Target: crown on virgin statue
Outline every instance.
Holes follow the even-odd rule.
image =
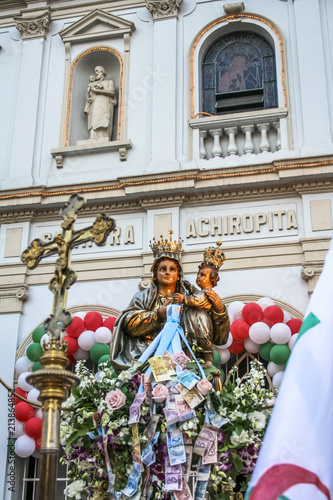
[[[157,262],[163,257],[173,259],[181,263],[181,255],[183,251],[182,246],[183,241],[179,236],[178,240],[172,240],[172,238],[174,231],[169,229],[169,239],[163,237],[163,235],[160,236],[161,240],[157,240],[154,238],[150,241],[149,246],[153,252],[154,258],[154,262],[151,271],[153,271]]]
[[[214,267],[218,270],[220,269],[226,259],[225,255],[224,254],[221,249],[222,241],[219,241],[216,243],[216,247],[207,247],[204,252],[204,256],[203,263],[206,264],[210,265]]]

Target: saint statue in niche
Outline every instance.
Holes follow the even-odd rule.
[[[88,129],[90,132],[90,139],[96,141],[111,141],[114,109],[117,103],[117,97],[115,91],[115,85],[113,80],[106,79],[106,73],[103,66],[95,66],[95,75],[91,75],[89,78],[89,84],[86,93],[86,103],[84,111],[87,115],[88,123]]]

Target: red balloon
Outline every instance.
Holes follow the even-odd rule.
[[[265,323],[271,328],[274,324],[283,322],[284,316],[283,310],[278,306],[274,305],[271,305],[266,308],[263,312],[263,322]]]
[[[286,324],[290,327],[292,334],[298,333],[300,330],[302,323],[303,322],[299,319],[295,319],[297,318],[289,320]]]
[[[110,329],[111,332],[113,332],[114,325],[116,321],[116,318],[114,317],[109,317],[104,320],[103,326],[109,329]]]
[[[239,340],[243,340],[249,336],[249,330],[250,326],[247,322],[242,319],[237,319],[239,320],[236,320],[231,324],[230,329],[232,335],[234,339]]]
[[[41,444],[41,440],[40,438],[36,440],[35,439],[36,449],[38,451],[40,451]]]
[[[67,335],[78,338],[77,337],[84,331],[85,331],[85,326],[84,322],[80,317],[74,316],[73,321],[67,328],[66,331]]]
[[[42,427],[42,419],[37,417],[33,417],[27,421],[24,427],[24,430],[26,434],[30,437],[35,439],[35,440],[40,438],[41,437]]]
[[[238,354],[242,352],[244,349],[244,342],[241,340],[234,339],[232,343],[228,348],[230,352],[234,354]]]
[[[66,340],[68,347],[67,356],[70,356],[77,350],[78,346],[78,341],[74,338],[67,335],[66,334],[63,338],[64,343]]]
[[[15,406],[15,411],[14,409],[16,419],[21,422],[25,422],[29,420],[30,418],[34,417],[35,413],[34,408],[28,403],[21,401]]]
[[[257,322],[261,322],[263,317],[263,313],[262,309],[260,305],[256,303],[248,303],[243,307],[242,311],[242,315],[245,321],[251,325]]]
[[[96,329],[102,326],[103,324],[103,319],[100,313],[93,311],[86,313],[84,320],[84,323],[87,330],[96,331]]]
[[[15,390],[15,393],[22,397],[27,398],[27,395],[28,393],[20,388],[21,387],[17,387]],[[13,394],[12,396],[12,400],[13,400],[15,405],[22,401],[22,400],[17,397],[16,398]]]
[[[69,361],[69,365],[71,365],[76,362],[75,358],[71,355],[69,356],[67,356]]]

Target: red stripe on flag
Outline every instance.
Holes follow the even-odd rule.
[[[276,500],[291,487],[298,484],[313,484],[326,496],[328,500],[331,500],[330,490],[324,485],[316,474],[301,467],[291,464],[279,464],[270,468],[262,475],[250,494],[250,500]]]

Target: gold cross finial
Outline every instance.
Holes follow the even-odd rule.
[[[73,228],[76,218],[77,213],[83,208],[85,201],[80,195],[74,193],[59,212],[64,219],[61,225],[63,230],[61,234],[56,235],[52,241],[46,243],[38,239],[33,240],[29,247],[22,253],[21,260],[27,265],[29,269],[34,269],[43,258],[55,254],[59,255],[56,261],[55,275],[49,283],[49,288],[54,294],[52,313],[47,319],[44,324],[44,329],[50,333],[53,337],[60,338],[61,334],[72,321],[72,315],[66,309],[67,291],[76,280],[76,274],[70,267],[70,253],[74,246],[90,241],[94,241],[99,246],[104,244],[108,235],[115,227],[115,221],[104,214],[98,215],[92,226],[76,231]]]

